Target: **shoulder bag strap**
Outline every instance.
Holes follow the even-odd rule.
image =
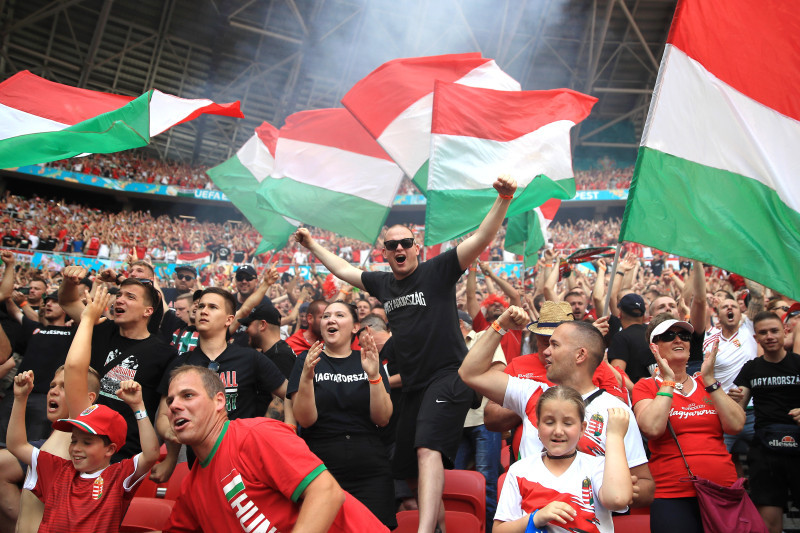
[[[690,477],[694,478],[695,477],[690,468],[683,452],[673,428],[670,422],[668,420],[667,426],[677,446]]]

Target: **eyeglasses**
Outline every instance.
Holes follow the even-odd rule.
[[[189,281],[191,281],[195,279],[193,276],[184,274],[177,274],[176,276],[178,280]]]
[[[683,342],[691,342],[691,334],[687,331],[675,331],[671,330],[658,335],[655,339],[656,341],[661,342],[672,342],[676,336]]]
[[[207,368],[211,370],[213,372],[218,372],[220,368],[220,364],[216,361],[212,361],[208,364]]]
[[[795,310],[787,315],[786,318],[787,321],[799,315],[800,315],[800,310]]]
[[[397,240],[385,240],[384,245],[385,249],[389,251],[395,251],[398,247],[399,244],[404,249],[410,249],[414,244],[414,238],[404,238]]]
[[[790,306],[777,306],[772,309],[774,311],[781,310],[784,312],[788,312],[790,308]]]
[[[250,275],[243,273],[236,273],[235,277],[236,281],[251,281],[255,279],[255,276]]]

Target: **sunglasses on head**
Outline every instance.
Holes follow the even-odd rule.
[[[177,274],[176,276],[178,280],[190,281],[195,279],[195,277],[188,274]]]
[[[773,308],[773,311],[782,310],[783,312],[787,312],[790,308],[790,306],[777,306]]]
[[[243,273],[237,273],[235,276],[236,281],[251,281],[255,279],[255,276],[250,275]]]
[[[691,333],[685,330],[677,331],[670,330],[661,334],[656,337],[655,341],[666,342],[672,342],[676,336],[683,342],[691,342]]]
[[[414,238],[404,238],[397,240],[386,240],[384,243],[384,248],[390,251],[395,251],[400,245],[404,249],[410,249],[414,244]]]

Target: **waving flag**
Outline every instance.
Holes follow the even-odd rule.
[[[256,129],[256,133],[241,147],[234,157],[206,172],[215,184],[242,213],[262,236],[262,240],[257,250],[257,255],[273,249],[281,249],[300,223],[258,205],[256,192],[261,182],[270,176],[274,168],[274,155],[278,134],[278,130],[266,122]]]
[[[390,210],[404,173],[347,110],[340,108],[305,111],[290,115],[280,130],[276,143],[274,169],[269,178],[262,180],[258,188],[259,201],[274,211],[302,222],[342,235],[370,243],[375,242]]]
[[[46,80],[24,70],[0,83],[0,168],[9,168],[52,161],[87,153],[109,153],[148,145],[152,137],[180,123],[192,120],[203,114],[215,114],[243,118],[238,102],[220,105],[205,99],[182,99],[153,89],[137,98],[75,88]]]
[[[427,189],[434,82],[440,80],[470,86],[509,90],[520,90],[520,84],[500,69],[492,59],[482,58],[479,53],[396,59],[385,63],[360,81],[343,97],[342,103],[361,123],[424,194]]]
[[[547,230],[561,204],[561,199],[551,199],[535,209],[509,218],[507,226],[504,247],[509,252],[523,256],[524,266],[527,267],[535,265],[538,259],[538,251],[547,243],[549,236]]]
[[[639,152],[619,240],[633,241],[719,266],[796,298],[800,298],[800,180],[796,179],[800,161],[800,103],[795,89],[800,81],[800,12],[793,3],[776,0],[696,0],[679,2],[669,35]]]
[[[568,199],[575,195],[575,186],[570,147],[570,128],[588,116],[597,99],[568,89],[541,91],[500,91],[437,81],[435,86],[432,125],[432,143],[427,200],[425,241],[428,245],[454,238],[477,228],[498,195],[491,185],[499,175],[508,174],[517,180],[518,191],[508,210],[509,217],[529,211],[551,198]]]

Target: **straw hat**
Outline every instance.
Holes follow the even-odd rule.
[[[573,321],[573,316],[571,306],[568,302],[562,302],[544,301],[541,307],[539,315],[539,321],[533,323],[528,326],[528,330],[534,334],[550,336],[561,323],[567,321]]]

